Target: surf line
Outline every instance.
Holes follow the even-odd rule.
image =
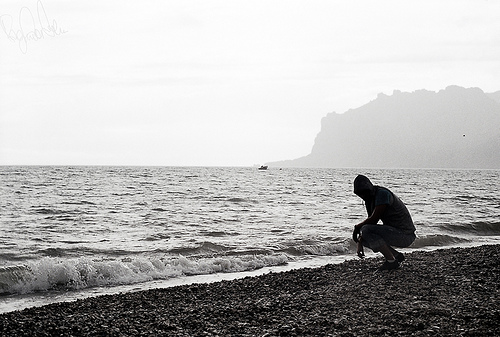
[[[43,39],[46,37],[55,37],[67,33],[67,31],[59,27],[56,20],[52,20],[52,24],[50,21],[41,0],[38,0],[37,5],[36,18],[28,7],[22,7],[19,12],[19,26],[16,31],[14,27],[14,20],[11,15],[5,14],[0,16],[0,25],[3,31],[9,40],[13,42],[18,42],[19,48],[23,54],[27,53],[29,42],[36,41]]]

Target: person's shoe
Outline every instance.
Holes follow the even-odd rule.
[[[397,253],[399,254],[395,255],[395,259],[400,263],[404,261],[405,259],[405,255],[404,257],[403,253]]]
[[[398,260],[393,261],[395,262],[390,262],[386,260],[382,266],[378,269],[379,271],[390,270],[394,270],[399,268],[400,266],[400,264]]]

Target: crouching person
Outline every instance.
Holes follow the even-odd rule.
[[[358,175],[354,181],[354,193],[364,200],[368,216],[365,220],[354,227],[353,236],[353,240],[374,251],[382,253],[386,260],[379,270],[390,270],[399,268],[400,264],[404,259],[404,255],[392,247],[407,247],[411,245],[415,239],[415,227],[409,211],[401,200],[396,195],[386,188],[378,186],[374,186],[366,176]],[[358,248],[358,255],[360,255],[360,248]],[[382,225],[378,224],[381,219]]]

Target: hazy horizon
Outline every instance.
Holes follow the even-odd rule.
[[[9,0],[0,7],[0,165],[181,166],[243,167],[296,158],[309,154],[321,126],[321,119],[331,112],[341,113],[361,106],[376,98],[379,93],[392,94],[393,90],[408,92],[422,89],[438,92],[450,85],[479,88],[488,93],[498,91],[500,48],[500,2],[482,1],[325,1],[261,1],[243,2],[221,1],[189,1],[105,2],[63,3],[53,0]]]

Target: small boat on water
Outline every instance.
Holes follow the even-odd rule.
[[[257,169],[260,170],[267,170],[268,168],[268,166],[264,165],[261,166]]]

